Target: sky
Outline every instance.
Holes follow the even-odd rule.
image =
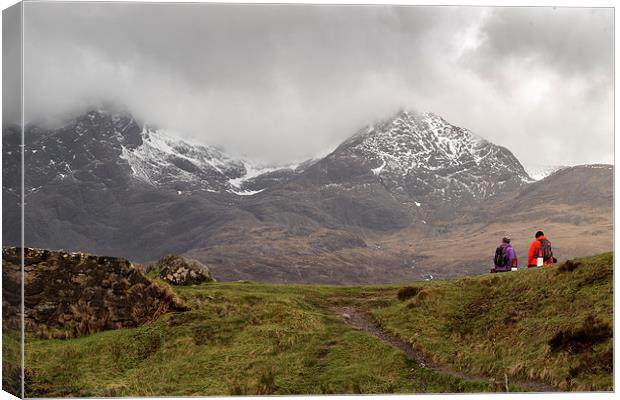
[[[607,8],[494,7],[461,7],[220,4],[70,3],[24,3],[25,117],[27,121],[52,121],[65,118],[98,104],[115,104],[127,108],[141,121],[154,124],[192,142],[223,147],[227,152],[269,164],[289,163],[325,154],[364,126],[389,117],[401,109],[432,112],[495,143],[509,148],[525,165],[571,165],[613,161],[613,9]],[[5,111],[5,122],[16,114]]]

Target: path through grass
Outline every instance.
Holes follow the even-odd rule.
[[[28,336],[26,346],[26,395],[30,397],[89,396],[153,396],[271,394],[463,392],[503,390],[503,385],[465,379],[423,368],[400,350],[373,336],[353,328],[333,311],[334,307],[352,306],[371,313],[383,329],[424,351],[436,362],[465,373],[486,376],[502,383],[504,375],[512,379],[540,381],[564,390],[610,390],[612,386],[612,282],[612,254],[582,260],[576,268],[547,267],[540,269],[408,285],[349,286],[287,285],[247,283],[212,283],[174,289],[190,307],[191,311],[165,315],[155,322],[138,328],[109,331],[71,340],[45,340]],[[416,287],[403,296],[404,286]]]

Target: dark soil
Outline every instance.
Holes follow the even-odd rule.
[[[408,286],[403,288],[398,291],[397,296],[400,301],[404,301],[411,298],[416,296],[421,290],[420,288]]]
[[[567,260],[567,261],[558,267],[558,272],[571,272],[580,267],[581,263],[579,261]]]
[[[609,324],[600,322],[593,316],[589,316],[580,328],[574,329],[562,330],[558,332],[550,339],[548,343],[552,351],[567,351],[571,353],[577,353],[586,351],[591,349],[594,344],[606,341],[613,337],[613,332],[612,328]]]

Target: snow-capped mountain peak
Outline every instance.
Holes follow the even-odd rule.
[[[331,156],[336,157],[356,157],[366,161],[369,171],[381,180],[385,186],[397,191],[408,193],[416,198],[421,195],[428,196],[445,201],[459,201],[465,198],[481,200],[492,196],[514,185],[519,186],[529,181],[529,177],[517,159],[511,152],[484,139],[468,130],[451,124],[441,117],[431,113],[419,113],[404,110],[391,118],[362,130],[341,145]]]
[[[485,155],[477,151],[488,142],[468,130],[456,127],[448,123],[442,118],[431,113],[420,114],[407,111],[402,111],[390,120],[368,128],[364,133],[356,137],[357,141],[356,148],[367,153],[373,153],[381,159],[381,164],[385,164],[385,172],[390,170],[404,174],[425,166],[432,170],[443,168],[446,163],[454,164],[465,163],[472,160],[477,161]]]

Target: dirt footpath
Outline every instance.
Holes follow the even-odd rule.
[[[468,380],[486,381],[502,390],[508,391],[506,381],[500,383],[491,377],[485,376],[470,375],[453,369],[447,366],[438,364],[433,362],[422,352],[418,350],[412,345],[396,336],[386,332],[378,326],[371,315],[355,307],[347,306],[331,309],[336,313],[355,329],[363,331],[375,337],[404,352],[408,358],[418,363],[421,367]],[[536,381],[522,381],[513,379],[508,383],[523,387],[533,392],[555,392],[559,390],[551,385]]]

